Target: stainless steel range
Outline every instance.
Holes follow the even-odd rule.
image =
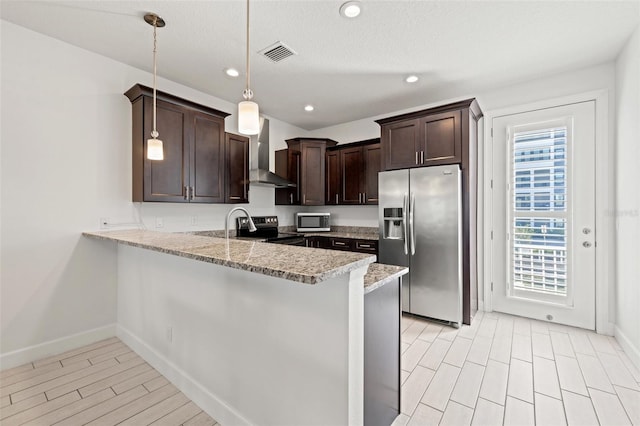
[[[304,236],[296,233],[287,233],[279,232],[278,227],[278,220],[277,216],[252,216],[252,219],[257,229],[255,232],[250,232],[248,220],[245,216],[236,218],[236,234],[238,237],[262,240],[269,243],[282,244],[301,246],[305,246]]]

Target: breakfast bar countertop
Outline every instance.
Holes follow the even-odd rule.
[[[374,262],[377,257],[367,254],[318,249],[284,245],[278,245],[276,250],[274,244],[219,238],[178,233],[161,232],[137,229],[131,230],[84,232],[85,237],[114,241],[123,244],[201,261],[230,267],[307,284],[315,284],[368,265]]]

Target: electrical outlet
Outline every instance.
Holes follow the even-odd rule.
[[[156,217],[156,228],[163,228],[164,226],[163,218],[161,217]]]
[[[191,216],[191,224],[192,226],[196,226],[198,222],[198,217],[196,216]]]
[[[108,227],[109,223],[109,219],[105,217],[103,217],[99,219],[100,223],[100,227],[101,229],[105,229]]]
[[[166,329],[166,338],[169,343],[173,342],[172,341],[173,335],[172,326],[167,326]]]

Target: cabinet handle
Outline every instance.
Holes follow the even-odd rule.
[[[290,193],[290,204],[293,204],[293,193]]]
[[[415,156],[416,157],[415,160],[415,164],[418,165],[419,163],[419,153],[420,152],[416,151]]]
[[[421,151],[421,164],[424,164],[424,151]]]
[[[230,196],[230,199],[233,200],[239,200],[242,198],[239,196]]]
[[[336,192],[335,197],[336,202],[335,200],[336,204],[340,203],[339,202],[338,199],[338,195]]]
[[[189,186],[184,186],[184,199],[187,200],[189,199]]]
[[[194,188],[192,185],[190,188],[190,200],[193,200],[194,196]]]
[[[306,194],[303,194],[303,203],[301,204],[306,204]]]
[[[346,246],[346,243],[345,243],[338,241],[334,241],[333,244],[337,246]]]
[[[372,246],[368,244],[359,244],[357,245],[361,248],[372,248]]]

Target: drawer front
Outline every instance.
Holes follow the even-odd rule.
[[[332,249],[341,250],[353,250],[354,246],[353,244],[353,240],[344,238],[330,238],[330,242],[331,246]]]
[[[378,242],[374,240],[355,240],[355,251],[369,253],[377,253],[378,246]]]

